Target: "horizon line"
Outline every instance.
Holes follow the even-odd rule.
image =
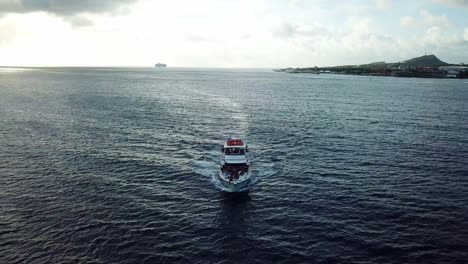
[[[42,66],[44,65],[38,66],[22,66],[14,65],[16,66],[4,65],[0,65],[0,68],[157,68],[154,66],[130,66],[116,65],[112,66],[108,65],[95,65],[97,66],[89,65],[84,66],[82,65],[77,65],[69,66],[71,65],[61,66],[54,65],[52,66]],[[168,66],[167,69],[174,68],[193,68],[216,69],[278,69],[274,67],[232,67],[226,66],[222,67],[218,66]]]

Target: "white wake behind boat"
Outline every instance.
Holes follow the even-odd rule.
[[[251,174],[250,166],[250,162],[247,157],[248,147],[244,141],[240,139],[234,138],[229,138],[224,144],[222,148],[221,162],[220,167],[219,174],[220,181],[227,191],[232,192],[236,192],[244,190],[248,186],[250,182]]]

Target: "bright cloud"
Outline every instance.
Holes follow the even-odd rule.
[[[424,10],[420,12],[423,19],[423,23],[427,25],[433,26],[444,27],[450,27],[453,25],[452,24],[449,19],[445,14],[441,15],[435,15],[425,10]]]
[[[410,16],[405,16],[400,19],[400,24],[405,27],[413,27],[415,26],[430,27],[434,26],[444,28],[452,27],[453,24],[445,14],[439,15],[435,15],[426,10],[422,10],[421,12],[420,10],[420,16],[417,18]]]
[[[405,16],[400,19],[400,24],[405,27],[413,27],[418,25],[419,24],[417,20],[413,17],[409,16]]]
[[[391,9],[393,5],[392,0],[377,0],[376,3],[376,5],[378,9],[387,10]]]

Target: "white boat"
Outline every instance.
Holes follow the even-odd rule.
[[[244,141],[240,139],[234,138],[230,138],[223,144],[222,151],[220,169],[218,174],[220,179],[221,184],[226,188],[226,191],[233,192],[238,192],[244,190],[249,185],[251,176],[250,162],[247,156],[248,151],[248,147]]]

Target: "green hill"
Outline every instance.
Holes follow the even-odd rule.
[[[423,66],[432,67],[437,67],[449,65],[448,63],[444,62],[439,59],[434,55],[424,55],[424,56],[413,58],[399,63],[400,66],[409,67]]]

